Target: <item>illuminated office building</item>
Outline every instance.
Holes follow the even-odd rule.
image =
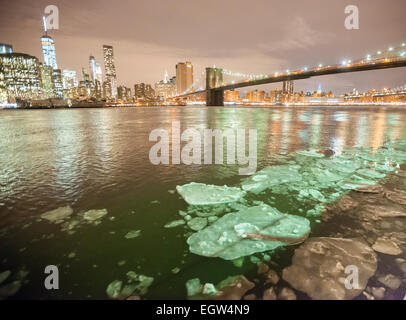
[[[224,92],[224,101],[231,102],[235,102],[239,101],[239,91],[232,90],[228,90]]]
[[[58,69],[56,57],[56,53],[54,41],[51,37],[50,37],[46,35],[42,37],[41,38],[42,50],[44,62],[45,65],[50,66],[54,69]]]
[[[103,83],[102,70],[101,66],[99,62],[97,62],[95,63],[96,75],[96,80],[101,84]]]
[[[170,80],[168,75],[169,74],[165,73],[164,79],[160,81],[155,84],[155,93],[156,97],[158,97],[162,99],[167,99],[168,97],[175,96],[177,91],[176,84],[176,82]]]
[[[4,99],[4,92],[6,92],[8,100],[21,99],[39,99],[41,92],[41,78],[39,61],[36,57],[20,53],[13,53],[9,54],[0,54],[0,85],[3,97]]]
[[[119,86],[117,90],[117,98],[120,100],[124,100],[129,102],[133,100],[131,90],[131,88],[128,88],[124,86]]]
[[[145,84],[143,83],[139,83],[141,84],[135,84],[134,89],[134,94],[135,98],[140,99],[144,99],[146,98],[145,89]]]
[[[89,65],[90,75],[90,79],[94,84],[97,79],[96,74],[96,62],[94,56],[90,56],[89,59]]]
[[[54,69],[52,74],[56,97],[62,99],[63,97],[63,88],[62,73],[60,69]]]
[[[53,78],[53,67],[41,64],[40,63],[41,81],[42,93],[42,97],[43,99],[47,99],[54,98],[55,96],[55,88]]]
[[[50,66],[54,69],[58,69],[56,57],[56,53],[54,40],[47,34],[47,27],[45,19],[45,17],[43,17],[44,30],[45,34],[45,35],[41,37],[42,52],[43,54],[44,63],[46,66]]]
[[[63,86],[64,89],[71,89],[78,86],[78,82],[77,75],[76,71],[72,70],[63,70],[62,74]]]
[[[176,65],[176,75],[177,93],[179,94],[183,94],[187,89],[191,89],[191,87],[193,83],[193,66],[191,62],[181,62]]]
[[[117,81],[115,65],[114,60],[114,56],[113,47],[111,46],[104,45],[103,48],[104,57],[105,73],[106,82],[107,98],[115,98],[117,95]]]

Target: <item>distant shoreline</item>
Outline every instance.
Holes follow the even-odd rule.
[[[341,104],[333,105],[316,105],[312,104],[306,105],[236,105],[214,106],[207,106],[203,104],[199,105],[195,104],[195,105],[184,106],[174,105],[167,105],[145,106],[90,106],[92,105],[62,106],[53,107],[47,106],[26,107],[14,108],[0,108],[0,111],[5,110],[57,110],[80,109],[115,109],[148,108],[167,108],[180,107],[191,108],[198,107],[221,108],[264,108],[268,109],[273,108],[289,108],[314,107],[335,108],[340,107],[345,108],[358,107],[362,108],[363,107],[374,108],[372,107],[381,108],[406,108],[406,104],[357,104],[345,105]]]

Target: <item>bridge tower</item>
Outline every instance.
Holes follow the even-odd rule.
[[[220,89],[215,89],[223,85],[223,69],[217,68],[206,68],[206,106],[224,106],[224,90]]]

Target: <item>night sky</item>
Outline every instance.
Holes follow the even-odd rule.
[[[88,58],[91,53],[99,62],[103,62],[102,44],[114,45],[118,82],[130,87],[139,82],[153,83],[162,79],[166,69],[170,76],[175,75],[175,64],[180,61],[190,60],[195,65],[195,77],[206,67],[215,65],[234,71],[257,74],[299,69],[305,65],[314,66],[319,63],[334,64],[346,59],[356,59],[401,43],[406,40],[406,0],[256,0],[122,0],[118,1],[104,0],[0,0],[0,43],[12,44],[15,52],[28,53],[42,59],[40,39],[43,33],[41,18],[47,5],[55,5],[59,7],[60,21],[59,30],[53,30],[49,33],[55,40],[59,68],[80,71],[82,67],[88,68]],[[355,88],[361,90],[406,85],[406,67],[401,69],[322,77],[296,82],[296,90],[316,90],[320,82],[325,90],[332,89],[338,93],[347,92]],[[344,26],[345,15],[344,10],[347,5],[358,5],[360,12],[360,30],[346,30]],[[269,90],[276,86],[268,85]]]

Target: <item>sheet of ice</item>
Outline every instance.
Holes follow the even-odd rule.
[[[165,225],[164,227],[168,229],[177,227],[185,224],[185,221],[183,220],[176,220],[171,222],[170,222]]]
[[[189,205],[214,205],[230,203],[237,201],[245,196],[245,192],[238,188],[225,186],[223,187],[198,183],[192,183],[182,186],[177,186],[177,191]]]
[[[294,165],[283,165],[281,166],[271,166],[264,169],[260,171],[256,174],[246,179],[242,183],[242,188],[244,191],[248,191],[255,194],[259,194],[265,190],[277,185],[289,183],[295,183],[300,182],[302,178],[299,172],[300,166]]]
[[[140,236],[142,232],[141,230],[134,230],[129,232],[125,235],[126,240],[127,239],[132,239],[136,238]]]
[[[251,255],[255,253],[268,251],[287,244],[289,240],[283,241],[268,240],[268,239],[279,238],[294,239],[298,241],[301,239],[305,240],[310,231],[310,222],[305,218],[298,216],[281,214],[278,210],[266,205],[252,207],[235,213],[227,214],[208,227],[192,235],[187,241],[190,251],[195,254],[208,257],[218,257],[228,260],[234,260],[241,257]]]
[[[94,210],[90,210],[84,213],[83,218],[84,220],[92,222],[96,221],[108,214],[108,211],[105,209],[98,210],[92,209]]]
[[[62,221],[68,218],[73,214],[73,210],[72,209],[70,206],[65,206],[67,207],[63,207],[47,212],[42,214],[41,217],[41,218],[54,223]]]

